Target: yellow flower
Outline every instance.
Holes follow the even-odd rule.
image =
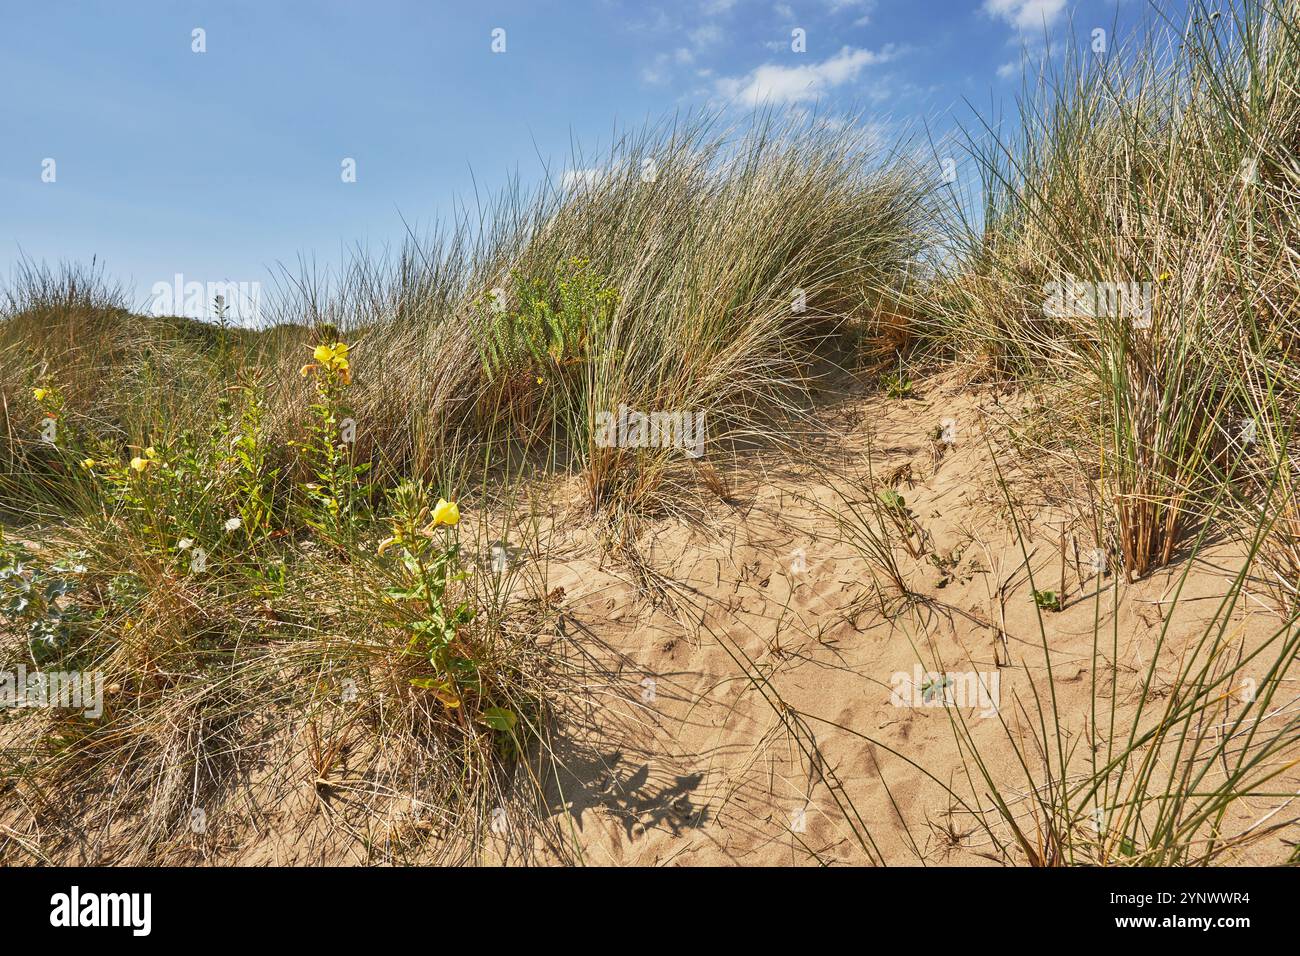
[[[155,448],[152,446],[150,446],[145,449],[145,457],[151,460],[156,458],[157,456]]]
[[[94,468],[96,464],[95,460],[92,458],[87,458],[80,463],[83,468],[88,470]]]
[[[130,463],[130,468],[138,473],[142,473],[149,467],[150,463],[148,460],[140,457],[133,457]]]
[[[350,381],[350,363],[348,357],[349,347],[347,343],[337,342],[330,344],[321,344],[314,347],[313,356],[317,363],[326,370],[338,373],[344,378],[345,383]],[[313,366],[304,366],[301,374],[306,375],[308,369]]]
[[[49,393],[48,389],[39,387],[33,389],[32,395],[36,401],[43,401]]]
[[[1161,273],[1158,278],[1158,282],[1165,282],[1171,279],[1172,277],[1171,273],[1166,271]]]
[[[433,519],[432,524],[436,527],[440,525],[451,526],[458,524],[460,517],[458,507],[455,502],[449,502],[440,497],[433,511]]]

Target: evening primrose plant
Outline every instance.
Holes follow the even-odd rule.
[[[152,445],[128,450],[130,457],[118,457],[107,451],[80,460],[79,466],[97,483],[103,518],[131,530],[148,549],[185,568],[204,567],[208,558],[238,559],[267,532],[271,515],[268,485],[276,470],[253,475],[249,468],[264,463],[255,440],[242,426],[242,418],[231,415],[202,436],[187,431],[167,450]]]
[[[275,491],[281,470],[272,464],[265,420],[265,404],[263,391],[255,385],[246,387],[243,391],[244,398],[237,431],[230,443],[231,455],[233,462],[233,489],[240,519],[247,535],[252,539],[270,531],[275,507]]]
[[[69,814],[47,813],[45,830],[59,846],[109,848],[120,861],[151,862],[221,855],[232,842],[217,817],[254,778],[271,806],[306,783],[328,811],[316,818],[342,842],[363,831],[366,860],[404,860],[403,840],[372,825],[398,793],[431,808],[436,830],[481,848],[489,817],[523,793],[558,763],[586,761],[585,745],[566,740],[562,760],[542,748],[556,706],[622,681],[585,654],[537,545],[556,510],[532,481],[537,472],[588,479],[591,504],[629,532],[602,537],[631,560],[636,518],[661,507],[702,515],[713,501],[692,491],[706,470],[646,449],[591,455],[593,417],[623,404],[648,411],[707,408],[718,440],[782,444],[845,320],[873,327],[874,302],[912,273],[921,248],[929,173],[904,153],[883,151],[859,124],[823,125],[776,117],[734,125],[719,116],[648,128],[622,137],[603,166],[627,171],[580,191],[546,188],[496,197],[490,217],[408,245],[393,259],[356,256],[340,274],[291,280],[265,329],[239,330],[176,317],[139,315],[82,272],[27,269],[0,305],[0,500],[17,486],[28,518],[50,518],[48,553],[84,546],[88,571],[79,591],[95,623],[74,640],[122,691],[108,702],[105,727],[69,744],[32,719],[0,755],[23,765],[19,786],[29,794],[65,794]],[[474,524],[536,559],[505,575],[474,574],[461,510],[476,502]],[[32,413],[58,397],[31,393],[58,382],[82,439],[60,429],[58,450],[37,443]],[[310,778],[300,776],[304,724],[310,726],[318,755],[348,753],[347,761],[311,760]],[[186,824],[198,804],[223,839],[203,841]],[[565,819],[542,799],[532,834]],[[355,366],[361,341],[377,350],[364,377]],[[661,173],[649,181],[636,172],[653,155]],[[555,836],[519,844],[564,846]],[[394,489],[384,509],[378,487]]]
[[[67,414],[67,401],[63,390],[47,375],[41,377],[30,391],[30,396],[37,409],[35,441],[31,442],[29,447],[41,450],[33,457],[46,467],[62,475],[70,474],[68,456],[80,443]]]
[[[396,560],[400,583],[385,590],[392,623],[410,635],[404,653],[426,662],[431,672],[412,678],[411,685],[429,690],[449,709],[462,706],[462,682],[475,682],[478,673],[474,661],[463,652],[456,642],[461,630],[472,622],[476,614],[468,601],[451,599],[448,591],[469,576],[461,565],[457,526],[460,520],[459,507],[441,497],[430,513],[421,484],[405,481],[390,493],[393,509],[390,535],[379,545],[378,554],[390,553]]]
[[[352,380],[349,345],[343,342],[316,345],[313,349],[313,362],[303,366],[299,374],[312,379],[317,399],[309,406],[308,439],[299,444],[313,479],[303,486],[307,498],[303,516],[306,524],[333,542],[351,543],[355,540],[357,513],[372,489],[360,480],[371,467],[371,462],[355,462],[355,423],[347,400]]]
[[[501,804],[508,781],[543,731],[546,656],[535,646],[504,637],[515,610],[501,597],[488,606],[461,556],[459,506],[420,482],[398,482],[378,518],[346,433],[352,372],[349,345],[334,339],[312,349],[313,362],[301,370],[313,387],[306,441],[275,447],[267,395],[286,383],[238,369],[207,423],[184,429],[151,428],[128,439],[87,428],[84,443],[64,432],[54,453],[79,482],[58,526],[33,529],[34,544],[0,547],[0,631],[27,639],[0,642],[0,668],[85,666],[104,671],[108,697],[102,720],[77,726],[36,713],[19,715],[0,757],[11,777],[42,792],[81,794],[86,775],[114,780],[113,796],[102,804],[104,826],[118,814],[135,821],[114,837],[122,859],[155,860],[195,851],[187,822],[195,805],[214,813],[238,768],[260,759],[266,736],[244,732],[254,714],[270,736],[298,745],[301,719],[308,719],[320,753],[332,753],[365,734],[362,750],[374,765],[359,771],[383,793],[411,792],[455,821],[456,852],[474,852],[484,801]],[[28,393],[37,407],[65,417],[75,406],[48,380]],[[311,763],[320,793],[339,771],[326,760]],[[53,827],[94,829],[100,818],[50,819]]]

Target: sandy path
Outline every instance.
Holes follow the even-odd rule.
[[[596,864],[880,862],[987,862],[992,843],[931,779],[863,738],[868,737],[911,758],[960,792],[970,794],[948,710],[934,706],[895,706],[893,688],[925,703],[927,691],[914,690],[920,660],[941,660],[945,670],[977,674],[1000,693],[1002,719],[1013,728],[1033,726],[1035,691],[1047,700],[1043,645],[1024,561],[1027,550],[1037,589],[1060,589],[1062,512],[1040,504],[1019,512],[1027,534],[1023,551],[1002,508],[981,420],[997,398],[961,393],[941,381],[930,383],[917,401],[872,400],[842,409],[844,462],[833,475],[811,465],[780,469],[740,485],[709,535],[668,521],[649,529],[638,544],[648,563],[670,581],[675,613],[652,605],[627,578],[592,556],[553,569],[574,619],[624,656],[628,701],[611,700],[600,724],[607,748],[597,766],[577,768],[562,801],[582,858]],[[870,609],[872,565],[846,540],[839,523],[848,511],[835,487],[863,502],[868,448],[876,478],[891,477],[927,535],[930,553],[959,556],[948,581],[928,559],[901,558],[910,586],[928,600],[890,619]],[[1100,599],[1092,569],[1075,565],[1073,543],[1067,548],[1065,609],[1043,615],[1062,724],[1082,732],[1092,718],[1091,666],[1096,615],[1109,642],[1113,618],[1109,576]],[[1120,711],[1134,705],[1177,568],[1121,590],[1118,627],[1121,663]],[[1027,787],[1002,722],[972,686],[972,704],[961,711],[994,773],[1023,793]],[[1174,647],[1227,586],[1224,572],[1198,568],[1189,582]],[[1244,634],[1267,629],[1269,613],[1249,603],[1235,615]],[[955,439],[936,460],[931,432],[945,419],[955,420]],[[1114,689],[1100,685],[1096,699],[1108,701]]]

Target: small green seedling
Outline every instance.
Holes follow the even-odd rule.
[[[939,573],[939,577],[935,584],[936,588],[945,588],[956,576],[956,572],[962,558],[962,551],[959,547],[944,554],[936,552],[929,555],[929,561]]]
[[[914,397],[914,384],[908,375],[900,371],[886,373],[881,379],[881,383],[886,395],[893,399],[908,399]]]
[[[1062,605],[1060,596],[1055,590],[1034,590],[1034,599],[1036,604],[1039,609],[1057,612],[1062,611]]]
[[[923,702],[928,703],[940,698],[944,695],[949,687],[953,685],[953,681],[948,675],[941,675],[926,681],[922,684],[922,696]]]
[[[890,489],[884,489],[879,492],[878,497],[882,504],[888,509],[901,512],[905,511],[906,507],[904,498],[894,490]]]

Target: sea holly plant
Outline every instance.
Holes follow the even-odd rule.
[[[343,543],[353,540],[358,508],[371,489],[360,480],[371,468],[371,462],[355,462],[354,443],[345,425],[350,415],[347,399],[352,379],[348,344],[343,342],[315,345],[313,353],[314,362],[302,366],[301,375],[313,378],[317,398],[311,405],[307,441],[295,444],[306,453],[313,480],[304,485],[307,498],[306,523],[333,541]]]
[[[461,707],[464,688],[478,686],[477,666],[471,658],[457,651],[458,632],[473,621],[475,614],[467,600],[453,601],[447,591],[468,576],[462,567],[456,528],[460,519],[458,506],[440,497],[430,515],[422,485],[407,480],[390,492],[393,508],[390,536],[379,545],[379,554],[395,553],[399,583],[384,590],[388,605],[394,613],[391,622],[409,634],[404,653],[426,661],[431,672],[412,678],[411,685],[429,690],[448,708]]]
[[[25,547],[7,542],[0,533],[0,615],[11,625],[25,628],[33,661],[38,664],[55,655],[66,643],[74,627],[83,618],[82,609],[69,597],[78,589],[78,577],[87,571],[78,553],[43,567]]]
[[[958,567],[962,561],[963,548],[954,548],[945,553],[933,552],[928,555],[928,561],[937,570],[939,575],[935,587],[944,588],[956,578]]]

